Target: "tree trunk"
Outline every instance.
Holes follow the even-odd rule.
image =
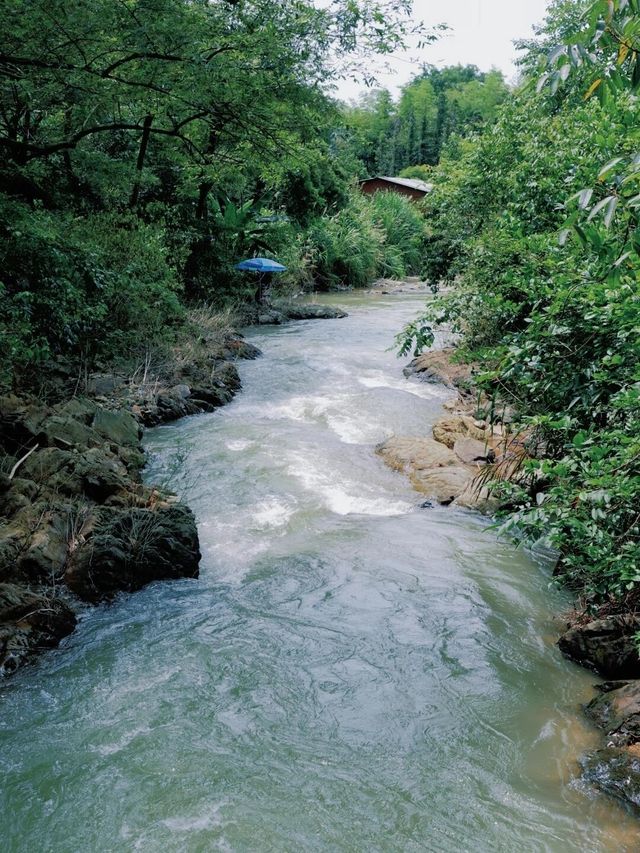
[[[153,119],[153,115],[147,115],[144,120],[141,140],[136,165],[136,179],[132,191],[129,205],[131,209],[135,208],[138,204],[140,188],[140,180],[149,141]]]

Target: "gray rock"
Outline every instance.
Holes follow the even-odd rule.
[[[277,306],[287,318],[291,320],[330,319],[337,319],[344,318],[348,316],[347,312],[334,306],[308,303],[295,304],[288,303],[286,304]]]
[[[57,646],[61,639],[73,631],[76,624],[76,617],[68,605],[57,596],[39,594],[23,587],[7,583],[0,583],[0,674],[6,674],[13,671],[30,657],[44,648],[51,648]]]
[[[558,642],[559,649],[564,655],[581,664],[596,671],[605,678],[616,679],[640,678],[640,655],[635,637],[640,631],[640,617],[629,615],[615,615],[593,621],[585,625],[574,626],[563,635]]]
[[[141,429],[133,415],[126,411],[112,411],[102,408],[96,408],[91,427],[108,441],[120,446],[131,447],[137,447],[141,437]]]
[[[70,554],[65,575],[67,586],[83,599],[93,602],[109,598],[121,591],[134,591],[155,580],[197,577],[200,557],[197,529],[193,513],[183,504],[170,504],[153,509],[117,508],[103,507],[95,511],[80,532],[77,546]]]

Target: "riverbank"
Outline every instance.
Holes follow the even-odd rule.
[[[55,647],[76,628],[78,611],[83,605],[109,601],[118,593],[136,591],[152,581],[198,576],[200,556],[198,533],[192,511],[165,486],[144,486],[141,475],[145,462],[141,431],[189,415],[212,411],[227,404],[242,387],[235,362],[260,356],[260,351],[205,309],[192,311],[185,332],[173,347],[123,371],[122,366],[82,375],[77,364],[62,362],[48,372],[44,393],[6,394],[0,401],[0,675],[8,674],[44,650]],[[283,323],[293,319],[346,316],[337,309],[320,310],[314,306],[288,307],[279,305],[276,318],[254,318],[258,321]]]
[[[525,459],[543,458],[544,448],[534,444],[530,433],[513,429],[511,412],[488,412],[488,403],[474,387],[473,375],[478,366],[456,361],[454,348],[431,351],[415,358],[404,372],[426,382],[441,384],[456,391],[456,397],[444,404],[447,414],[432,425],[432,437],[395,436],[378,446],[377,451],[389,466],[406,474],[417,491],[442,505],[451,504],[492,514],[502,507],[496,487],[501,481],[518,482],[537,493],[536,483],[527,481],[522,471]],[[638,648],[640,617],[636,612],[604,606],[598,611],[577,607],[567,621],[566,630],[558,640],[558,647],[567,658],[608,680],[594,686],[599,694],[583,708],[588,719],[603,732],[606,745],[583,756],[581,766],[586,780],[635,809],[640,807],[640,656]],[[540,483],[539,493],[543,495],[544,483]]]

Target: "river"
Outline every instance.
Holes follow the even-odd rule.
[[[324,297],[345,306],[351,315],[344,320],[304,322],[248,332],[265,356],[240,366],[244,390],[228,407],[148,432],[148,480],[168,485],[187,499],[198,517],[203,555],[200,580],[159,583],[107,606],[83,610],[78,630],[61,647],[0,685],[1,850],[67,853],[138,850],[171,853],[210,851],[517,851],[637,851],[637,824],[618,806],[585,788],[577,779],[576,755],[599,741],[579,716],[579,704],[591,698],[594,677],[561,658],[554,644],[568,600],[550,585],[549,566],[499,539],[480,515],[450,508],[424,508],[404,477],[387,469],[373,452],[374,444],[392,434],[426,434],[450,392],[402,377],[402,364],[388,349],[397,330],[417,312],[424,296]]]

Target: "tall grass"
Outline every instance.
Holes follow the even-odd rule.
[[[334,215],[317,218],[305,230],[297,231],[292,227],[287,237],[279,246],[278,256],[289,270],[277,283],[278,287],[308,289],[312,287],[330,288],[338,286],[365,287],[378,277],[399,278],[418,273],[421,265],[425,234],[425,221],[419,208],[408,199],[393,193],[379,193],[368,197],[355,192],[345,207]]]

